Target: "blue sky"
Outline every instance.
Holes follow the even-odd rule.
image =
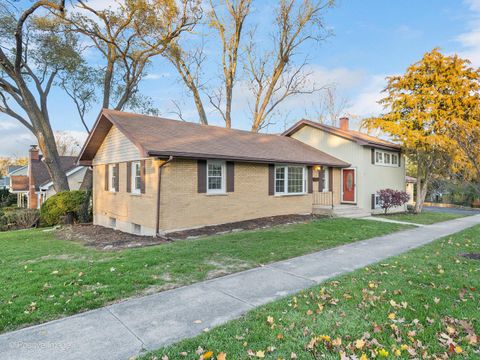
[[[420,59],[423,53],[437,46],[445,53],[457,53],[470,59],[475,66],[480,66],[480,0],[457,1],[437,0],[424,1],[339,0],[336,6],[325,14],[325,25],[333,30],[334,35],[321,45],[310,45],[302,49],[302,55],[308,54],[312,77],[318,85],[335,84],[338,96],[347,99],[348,105],[344,112],[352,118],[355,127],[361,118],[381,111],[376,101],[380,98],[386,76],[403,73],[408,65]],[[151,97],[163,116],[174,118],[172,99],[181,104],[184,117],[197,121],[194,105],[171,65],[159,57],[149,68],[149,74],[141,85],[142,92]],[[265,131],[278,132],[302,117],[313,117],[319,100],[319,94],[294,97],[284,104],[274,119],[275,123]],[[17,123],[0,114],[0,156],[23,155],[28,145],[35,142],[32,136]],[[82,138],[83,129],[74,111],[73,104],[57,89],[50,98],[50,113],[54,129],[71,132],[75,137]],[[248,103],[249,99],[245,80],[240,80],[235,91],[234,106],[234,127],[249,129]],[[259,39],[265,43],[271,24],[271,15],[276,1],[255,1],[250,23],[261,23]],[[210,58],[205,76],[214,86],[217,69],[218,49],[213,46],[214,38],[206,40]],[[207,106],[210,123],[221,125],[220,116]],[[89,122],[93,123],[100,108],[96,107],[89,115]],[[95,0],[95,3],[108,3],[110,0]]]

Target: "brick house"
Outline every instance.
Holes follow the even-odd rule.
[[[46,165],[36,145],[32,145],[29,151],[28,161],[27,165],[11,173],[10,178],[10,192],[17,194],[17,206],[33,209],[39,208],[43,202],[51,196],[56,193],[53,187],[53,183],[50,176]],[[70,190],[78,190],[85,176],[86,168],[76,164],[77,156],[60,156],[61,167],[66,173],[70,188]]]
[[[312,213],[312,204],[320,188],[330,200],[332,205],[340,203],[339,190],[341,168],[350,167],[348,163],[290,137],[242,131],[103,109],[79,156],[79,164],[93,167],[93,209],[94,223],[132,233],[147,235],[155,235],[177,230],[279,215]],[[329,183],[319,176],[325,173],[328,168]]]

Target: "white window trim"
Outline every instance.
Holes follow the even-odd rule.
[[[379,194],[375,194],[375,209],[381,209],[381,205],[380,196]]]
[[[398,153],[389,151],[379,150],[375,149],[374,157],[375,161],[375,165],[389,167],[399,167],[399,164],[400,156]],[[389,154],[390,158],[390,162],[389,163],[385,163],[385,154]],[[397,158],[397,163],[395,164],[392,163],[392,155],[395,155]],[[377,156],[378,152],[382,154],[382,160],[381,162],[377,160]]]
[[[136,173],[136,167],[138,164],[141,173],[141,166],[141,165],[140,161],[133,161],[131,164],[131,193],[135,195],[140,195],[141,193],[141,186],[139,181],[140,188],[135,188]],[[141,174],[140,172],[140,180],[141,182]]]
[[[115,185],[113,179],[114,170],[115,168],[115,164],[109,164],[108,167],[108,190],[111,192],[116,192]],[[118,174],[117,175],[118,177]]]
[[[209,195],[213,195],[226,194],[226,163],[225,161],[213,160],[208,160],[207,162],[206,175],[206,186],[207,194]],[[209,164],[215,165],[221,165],[221,189],[209,189],[209,177],[208,170]]]
[[[299,165],[285,164],[277,164],[279,165],[275,165],[274,178],[274,185],[275,195],[278,196],[289,196],[302,195],[306,194],[307,186],[306,182],[307,180],[307,170],[306,166]],[[299,167],[303,169],[302,173],[303,175],[302,188],[302,192],[288,192],[288,173],[289,175],[288,167]],[[276,177],[277,172],[277,168],[285,168],[284,188],[284,192],[277,192],[276,185],[277,178]]]

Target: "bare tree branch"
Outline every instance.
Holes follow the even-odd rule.
[[[309,0],[281,0],[277,9],[276,22],[276,31],[272,37],[274,44],[273,50],[267,51],[260,56],[254,42],[254,34],[250,38],[250,43],[247,48],[247,59],[244,70],[250,75],[251,87],[255,100],[252,109],[252,131],[258,131],[262,128],[264,123],[276,108],[289,97],[300,94],[309,94],[321,90],[314,83],[310,88],[306,87],[308,75],[302,71],[306,64],[306,58],[300,66],[294,67],[291,59],[296,55],[296,50],[307,41],[321,42],[329,33],[324,29],[321,17],[322,11],[331,5],[330,1],[325,2],[321,1],[316,2]]]

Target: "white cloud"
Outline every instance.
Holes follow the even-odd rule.
[[[377,74],[368,79],[363,87],[354,98],[351,103],[351,105],[346,111],[357,117],[364,117],[378,115],[382,110],[382,106],[378,102],[383,96],[382,91],[385,87],[387,83],[386,80],[387,75],[379,75]]]
[[[469,23],[469,30],[459,35],[455,40],[462,46],[462,50],[458,51],[459,56],[469,59],[474,66],[480,66],[480,0],[466,0],[465,2],[469,8],[471,12],[470,13],[471,19]]]
[[[165,72],[161,73],[148,73],[145,77],[144,75],[143,80],[157,80],[168,77],[171,77],[171,73]]]
[[[30,144],[35,144],[36,140],[32,134],[22,125],[15,120],[9,119],[2,116],[0,119],[1,140],[0,145],[0,156],[19,156],[17,157],[25,156]]]

